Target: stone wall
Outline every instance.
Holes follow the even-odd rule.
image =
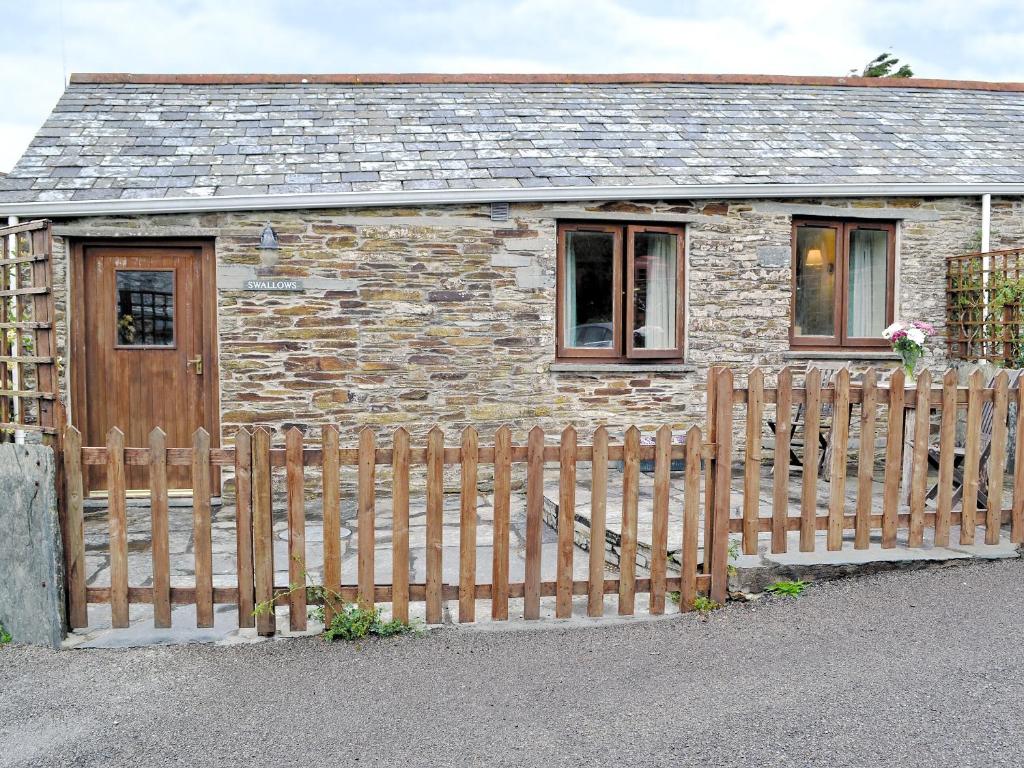
[[[795,215],[825,215],[898,220],[898,316],[943,323],[946,255],[967,251],[980,226],[980,200],[966,198],[931,200],[744,201],[512,205],[509,222],[491,222],[488,206],[109,217],[58,222],[63,235],[207,235],[216,237],[222,413],[225,438],[243,424],[300,425],[340,424],[347,441],[363,423],[387,431],[404,424],[420,435],[435,423],[452,430],[475,423],[485,434],[509,422],[520,440],[534,423],[553,433],[573,423],[585,438],[602,422],[619,434],[630,423],[649,431],[664,422],[680,427],[703,421],[703,399],[707,366],[720,363],[736,368],[740,382],[750,365],[765,365],[770,380],[782,364],[804,367],[808,360],[788,351],[791,219]],[[582,218],[686,224],[688,241],[687,368],[670,371],[639,366],[583,373],[554,370],[556,221]],[[258,294],[241,290],[244,279],[269,275],[305,280],[305,293]],[[261,267],[258,237],[266,220],[276,228],[282,243],[278,264],[270,269]],[[1020,201],[999,202],[1000,232],[1024,231]],[[57,287],[63,295],[65,238],[58,237]],[[942,344],[935,343],[927,364],[944,365]]]

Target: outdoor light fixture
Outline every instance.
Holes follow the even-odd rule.
[[[260,241],[258,248],[262,250],[279,250],[280,246],[276,232],[268,222],[261,232]]]
[[[261,264],[265,267],[273,267],[277,262],[279,258],[280,245],[277,234],[268,221],[263,229],[260,236],[260,241],[257,247],[261,252],[260,257]]]
[[[805,262],[807,266],[822,266],[823,262],[822,253],[821,249],[810,249],[807,253],[806,261]]]

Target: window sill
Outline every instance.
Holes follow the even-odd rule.
[[[899,355],[893,351],[889,350],[848,349],[846,350],[790,350],[782,353],[782,358],[790,360],[858,360],[871,361],[875,360],[888,361],[900,361]]]
[[[567,362],[554,362],[549,365],[549,371],[555,373],[680,373],[693,372],[697,370],[697,365],[680,362],[625,363]]]

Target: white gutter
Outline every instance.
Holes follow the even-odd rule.
[[[26,218],[219,211],[287,210],[422,205],[437,205],[502,202],[557,202],[623,200],[822,198],[875,197],[938,197],[991,195],[1024,196],[1024,183],[948,183],[926,184],[890,183],[866,183],[862,184],[708,184],[641,186],[598,186],[377,191],[359,192],[276,194],[132,199],[0,203],[0,215],[16,215]]]

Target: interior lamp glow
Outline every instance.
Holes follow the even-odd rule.
[[[821,249],[810,249],[807,253],[805,264],[808,266],[822,266],[823,262],[822,253]]]

